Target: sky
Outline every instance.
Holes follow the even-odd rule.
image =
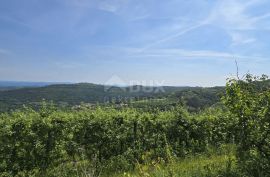
[[[0,0],[0,80],[27,81],[74,82],[88,82],[102,84],[110,82],[135,83],[146,85],[156,84],[182,86],[210,86],[225,85],[227,77],[234,77],[236,73],[236,67],[235,60],[237,60],[240,75],[251,73],[257,75],[266,74],[270,75],[270,9],[270,0],[145,0],[141,1],[137,0]]]

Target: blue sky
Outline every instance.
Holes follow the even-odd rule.
[[[203,86],[224,85],[227,77],[233,76],[236,72],[234,59],[237,59],[241,75],[248,72],[255,74],[270,74],[269,68],[270,64],[270,0],[145,0],[141,1],[133,0],[0,0],[0,80],[35,81],[59,81],[105,83],[112,77],[118,77],[125,82],[138,81],[149,83],[154,80],[165,85],[178,85]]]

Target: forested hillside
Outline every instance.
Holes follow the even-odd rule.
[[[0,81],[0,90],[9,90],[21,88],[34,87],[40,87],[56,84],[65,84],[64,82],[34,82],[18,81]],[[65,83],[67,84],[69,83]]]
[[[220,87],[212,88],[190,87],[172,87],[166,86],[161,88],[155,87],[136,86],[126,87],[118,87],[114,86],[110,87],[102,85],[84,83],[79,84],[63,84],[51,85],[43,87],[29,87],[0,91],[0,112],[7,111],[12,109],[21,108],[23,104],[26,105],[30,105],[36,107],[40,105],[43,100],[52,101],[60,107],[70,107],[84,103],[89,103],[94,104],[98,103],[102,104],[107,103],[128,103],[139,107],[143,104],[136,104],[136,101],[147,100],[147,102],[155,103],[156,99],[163,99],[161,106],[166,103],[174,105],[181,100],[185,102],[190,108],[196,110],[210,106],[218,102],[220,97],[224,91],[224,88]]]
[[[43,102],[37,110],[29,107],[7,113],[0,114],[0,172],[2,176],[186,176],[203,177],[230,176],[248,176],[260,177],[269,176],[270,172],[269,164],[270,146],[269,136],[270,130],[270,94],[269,83],[264,75],[260,78],[247,75],[244,80],[230,79],[227,84],[219,104],[211,105],[211,101],[216,102],[218,97],[212,97],[210,93],[220,92],[224,88],[211,88],[207,89],[195,88],[171,93],[167,98],[175,98],[177,94],[187,102],[191,95],[195,96],[194,102],[208,98],[209,103],[202,101],[205,107],[196,111],[188,108],[184,101],[177,102],[168,109],[162,109],[158,106],[154,109],[146,109],[147,106],[138,107],[129,105],[118,107],[111,105],[98,105],[92,107],[82,104],[79,109],[61,109],[52,103]],[[150,104],[149,100],[139,100],[132,104]],[[167,103],[162,99],[155,99],[154,103],[162,105]],[[96,88],[100,86],[88,85],[88,88]],[[51,86],[47,88],[54,88],[57,86]]]

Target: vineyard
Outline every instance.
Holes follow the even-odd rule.
[[[268,82],[265,76],[260,78],[247,75],[245,80],[229,80],[226,86],[226,93],[222,100],[222,106],[209,107],[196,112],[190,112],[184,104],[177,104],[166,110],[153,109],[145,110],[130,107],[98,106],[90,108],[81,104],[80,109],[60,110],[53,103],[43,102],[41,107],[37,110],[28,107],[8,113],[1,113],[0,118],[0,172],[2,176],[260,176],[270,176],[270,94]]]

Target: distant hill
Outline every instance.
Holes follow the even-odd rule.
[[[196,105],[192,100],[196,101],[200,101],[199,108],[203,104],[210,105],[217,101],[217,92],[220,92],[220,89],[210,89],[198,87],[174,87],[170,86],[158,87],[136,86],[127,87],[107,86],[87,83],[71,84],[60,84],[48,85],[51,83],[14,83],[14,89],[8,89],[0,91],[0,112],[6,111],[22,107],[23,104],[30,105],[37,105],[44,99],[48,101],[52,101],[61,106],[72,106],[77,105],[83,102],[92,104],[99,103],[109,103],[113,102],[115,103],[126,102],[131,100],[154,99],[167,98],[165,99],[175,100],[179,98],[185,97],[188,103]],[[2,89],[4,85],[2,82]],[[9,84],[5,84],[6,87]],[[12,85],[8,86],[12,88]]]
[[[30,87],[40,87],[56,84],[66,84],[64,83],[69,84],[66,82],[35,82],[19,81],[0,81],[0,91],[5,90],[10,90],[19,88]]]

